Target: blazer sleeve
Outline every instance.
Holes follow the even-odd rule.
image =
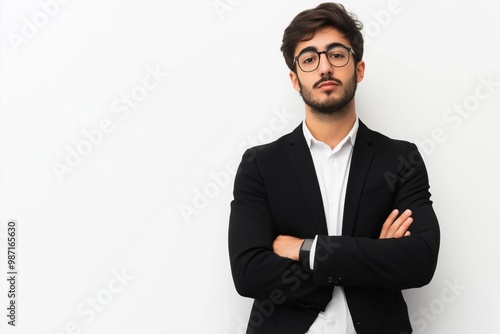
[[[246,150],[235,178],[234,189],[234,198],[231,204],[231,209],[228,236],[230,261],[233,278],[236,289],[240,295],[262,300],[270,300],[276,304],[304,305],[313,308],[324,309],[331,297],[332,287],[319,287],[314,285],[311,274],[304,271],[299,263],[280,256],[273,252],[272,244],[277,235],[275,229],[266,194],[266,185],[258,167],[258,148]]]
[[[378,239],[363,237],[337,236],[319,236],[315,256],[314,283],[320,286],[330,286],[335,285],[395,289],[415,288],[428,284],[433,276],[437,262],[440,238],[440,233],[437,219],[430,198],[428,176],[422,157],[414,144],[409,144],[401,167],[395,172],[390,184],[394,195],[393,205],[401,212],[408,208],[412,210],[413,223],[410,227],[411,236],[395,239]],[[355,224],[364,224],[359,221]]]

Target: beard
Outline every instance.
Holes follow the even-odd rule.
[[[298,81],[300,88],[300,92],[305,104],[309,106],[314,113],[322,115],[330,115],[336,113],[340,113],[345,110],[345,106],[353,100],[357,88],[356,71],[350,79],[344,83],[330,75],[324,76],[317,82],[313,85],[313,89],[304,88],[299,79]],[[332,96],[333,92],[325,92],[327,96],[322,101],[313,98],[313,91],[318,85],[325,81],[333,81],[338,84],[337,88],[344,88],[343,94],[338,99]]]

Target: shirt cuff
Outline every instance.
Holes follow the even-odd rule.
[[[318,236],[317,234],[313,241],[310,252],[309,263],[311,271],[312,270],[314,270],[315,253],[318,237]]]

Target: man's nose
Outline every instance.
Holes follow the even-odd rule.
[[[319,55],[319,63],[318,70],[320,75],[323,76],[327,74],[333,74],[333,67],[328,60],[326,52],[321,52]]]

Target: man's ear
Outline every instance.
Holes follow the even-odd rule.
[[[290,74],[290,78],[292,85],[296,91],[300,93],[300,87],[299,80],[297,75],[294,71],[290,71],[289,76]]]
[[[356,65],[356,73],[357,83],[359,83],[363,80],[364,76],[365,68],[365,62],[361,60]]]

